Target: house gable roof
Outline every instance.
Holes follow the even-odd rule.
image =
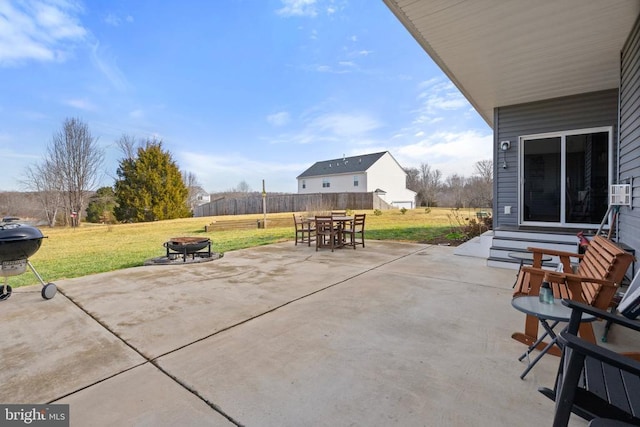
[[[317,162],[310,167],[297,177],[298,179],[303,178],[319,176],[364,172],[368,169],[384,155],[389,152],[382,152],[341,158],[322,161]]]
[[[409,0],[383,0],[416,40],[464,95],[489,125],[493,127],[493,110],[497,107],[520,104],[578,94],[617,88],[619,84],[620,51],[640,12],[640,0],[585,1],[581,0],[511,2],[491,0],[460,1],[456,0],[423,1]]]

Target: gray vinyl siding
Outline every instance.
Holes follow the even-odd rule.
[[[620,118],[620,157],[619,178],[620,182],[632,183],[632,208],[621,207],[618,228],[620,240],[636,249],[636,257],[640,252],[640,16],[623,48],[621,58]]]
[[[519,214],[518,197],[518,140],[520,136],[552,132],[608,126],[613,126],[614,154],[616,149],[618,98],[618,88],[608,90],[510,106],[499,107],[494,110],[494,149],[495,169],[494,224],[497,228],[507,226],[517,226]],[[499,150],[501,141],[511,141],[511,147],[506,153],[507,169],[503,168],[505,154]],[[504,206],[511,206],[511,215],[504,214]]]

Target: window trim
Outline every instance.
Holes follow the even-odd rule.
[[[524,140],[530,140],[552,138],[560,138],[561,142],[561,176],[566,178],[566,137],[574,135],[580,135],[594,133],[608,133],[608,163],[607,167],[608,171],[608,189],[614,181],[614,141],[613,126],[598,127],[574,129],[534,134],[522,135],[518,137],[518,168],[517,187],[518,225],[533,226],[572,228],[579,228],[592,227],[597,224],[577,223],[570,223],[566,222],[565,211],[564,207],[566,203],[565,197],[566,189],[566,180],[561,178],[560,189],[560,202],[561,206],[560,213],[560,222],[525,221],[523,217],[524,191]],[[609,214],[609,224],[611,220],[611,214]]]

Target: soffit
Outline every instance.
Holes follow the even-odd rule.
[[[384,0],[386,4],[489,124],[493,126],[493,108],[619,87],[620,51],[640,11],[640,0],[613,0],[601,1],[567,0],[506,1],[502,0]]]

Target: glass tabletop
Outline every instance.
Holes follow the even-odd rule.
[[[553,304],[541,303],[538,296],[520,296],[512,299],[512,306],[519,311],[544,319],[564,322],[568,322],[571,316],[572,310],[561,303],[562,299],[555,299]],[[582,322],[594,321],[596,318],[595,316],[583,313],[582,318]]]

